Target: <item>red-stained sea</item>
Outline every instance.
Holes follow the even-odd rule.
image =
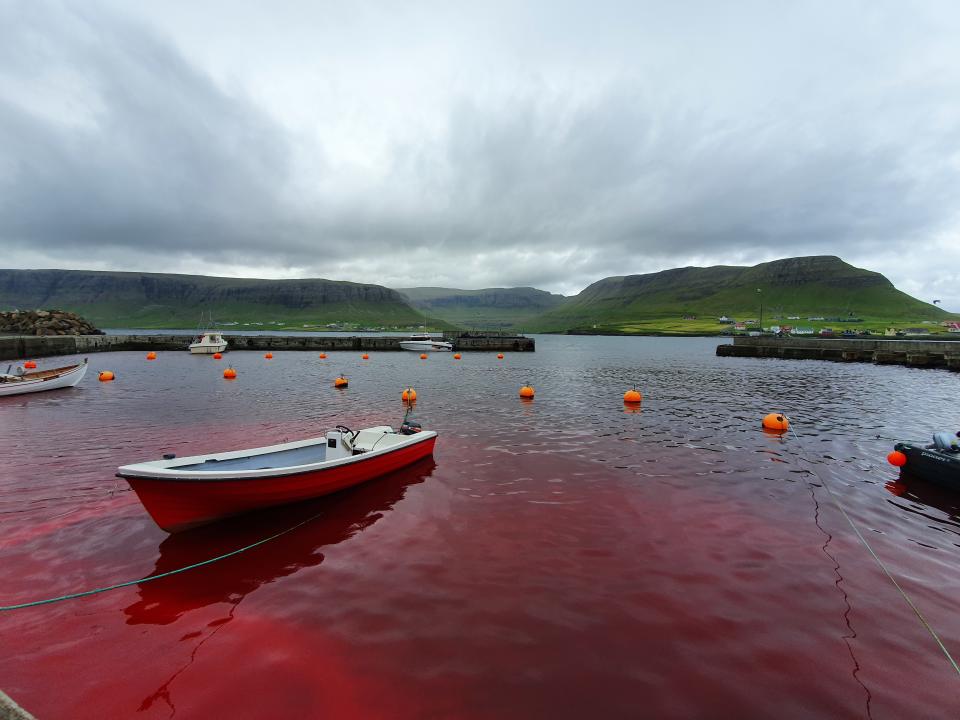
[[[535,718],[951,718],[960,716],[960,678],[931,636],[861,544],[823,486],[827,484],[953,655],[960,654],[960,522],[958,496],[917,482],[901,483],[884,459],[893,438],[925,439],[935,430],[957,430],[960,375],[943,371],[818,362],[716,358],[716,339],[545,337],[534,354],[466,354],[457,362],[449,354],[379,353],[362,362],[358,353],[276,352],[269,362],[258,353],[228,353],[223,360],[166,351],[149,363],[141,352],[91,355],[92,370],[111,369],[118,379],[99,384],[93,371],[78,388],[0,400],[0,606],[105,586],[184,567],[255,542],[321,513],[302,527],[239,555],[159,580],[65,602],[0,613],[0,688],[40,718]],[[440,433],[434,459],[341,494],[170,535],[157,528],[114,469],[141,460],[257,446],[321,434],[331,426],[399,425],[406,386],[417,388],[416,419]],[[773,436],[760,430],[760,419],[771,410],[787,412],[798,435]],[[640,408],[624,406],[621,395],[635,383],[645,397]],[[537,389],[534,402],[520,401],[516,390],[527,382]],[[331,387],[341,371],[351,379],[346,391]],[[228,362],[239,371],[235,382],[221,378]]]

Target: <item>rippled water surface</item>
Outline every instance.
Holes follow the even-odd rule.
[[[0,687],[40,717],[579,718],[583,717],[742,718],[950,718],[960,716],[960,680],[931,636],[855,536],[824,487],[826,483],[951,652],[960,655],[960,525],[958,497],[918,483],[902,484],[884,459],[894,437],[923,438],[957,423],[960,376],[943,371],[818,362],[716,358],[714,339],[540,337],[535,354],[433,356],[422,362],[415,353],[343,354],[231,353],[222,361],[170,351],[147,363],[142,352],[92,355],[91,366],[115,371],[114,383],[98,383],[93,371],[77,389],[0,399],[0,606],[64,594],[172,570],[240,548],[320,513],[306,525],[240,555],[168,578],[75,600],[0,614]],[[240,518],[171,537],[158,529],[114,471],[118,465],[160,457],[242,448],[320,434],[339,421],[353,427],[400,423],[400,391],[406,384],[418,389],[417,419],[440,434],[434,460],[335,496]],[[789,413],[798,434],[778,437],[762,433],[758,420],[772,409]],[[644,395],[642,410],[624,408],[621,394],[635,383]],[[537,388],[534,402],[520,402],[516,390],[527,381]],[[331,388],[340,370],[351,378],[346,392]],[[227,361],[240,373],[236,382],[220,378]]]

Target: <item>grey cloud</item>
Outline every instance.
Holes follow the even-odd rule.
[[[640,49],[611,72],[596,64],[587,85],[557,81],[545,66],[510,78],[491,92],[452,91],[435,101],[441,129],[391,134],[380,168],[350,167],[352,183],[341,182],[327,154],[337,154],[336,137],[298,135],[238,89],[228,92],[151,27],[99,5],[31,4],[0,8],[0,240],[11,245],[46,248],[52,264],[162,270],[169,264],[211,273],[228,264],[254,274],[326,276],[400,286],[439,284],[471,287],[519,284],[574,291],[601,277],[703,262],[749,262],[820,252],[863,258],[891,258],[907,241],[919,250],[957,229],[960,171],[953,156],[960,134],[950,75],[934,76],[910,69],[908,82],[892,75],[898,61],[885,56],[883,22],[873,25],[866,56],[884,58],[875,73],[817,45],[806,57],[773,58],[762,68],[750,53],[719,63],[727,47],[707,47],[711,35],[688,32],[687,43],[701,47],[696,64],[715,56],[722,70],[686,64],[669,43]],[[912,36],[906,32],[892,49],[907,65]],[[952,68],[949,58],[933,54],[926,67]],[[619,31],[618,53],[630,50],[631,33]],[[798,61],[811,67],[799,78],[788,69]],[[791,52],[802,52],[804,38],[791,38]],[[548,44],[551,61],[561,56],[558,43]],[[955,276],[937,276],[938,287],[947,287]],[[766,37],[760,47],[770,53],[774,42]],[[346,73],[352,58],[337,56]],[[581,41],[577,58],[591,57]],[[580,37],[569,27],[557,37]]]

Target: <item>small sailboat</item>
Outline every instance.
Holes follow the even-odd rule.
[[[180,458],[169,454],[160,460],[121,466],[116,476],[126,479],[156,523],[167,532],[175,532],[254,510],[306,500],[342,490],[394,471],[432,455],[438,433],[422,430],[419,424],[405,419],[398,432],[388,426],[377,426],[355,431],[341,425],[319,437],[264,447]]]
[[[10,372],[12,366],[8,366],[6,373],[0,373],[0,397],[14,395],[72,387],[78,384],[84,378],[88,365],[85,358],[82,363],[56,368],[31,372],[24,372],[22,368],[18,368],[16,373]]]

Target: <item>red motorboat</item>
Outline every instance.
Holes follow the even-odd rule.
[[[338,491],[391,472],[432,455],[437,432],[421,431],[418,424],[405,422],[399,433],[386,425],[354,431],[342,425],[320,437],[259,448],[180,458],[170,455],[161,460],[128,465],[118,468],[117,475],[126,479],[156,523],[164,530],[173,533],[229,516],[267,507],[301,501]]]

